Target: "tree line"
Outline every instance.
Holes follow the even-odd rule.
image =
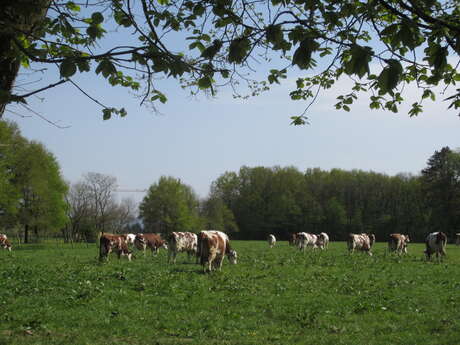
[[[460,152],[444,147],[429,157],[426,168],[418,175],[400,174],[393,176],[370,171],[333,169],[328,171],[316,167],[302,171],[294,167],[241,167],[238,172],[225,172],[211,183],[208,197],[200,198],[191,187],[174,177],[164,175],[150,186],[140,206],[130,199],[118,200],[115,196],[117,186],[116,177],[92,172],[85,174],[80,181],[69,183],[64,181],[56,158],[42,144],[23,138],[15,123],[0,120],[0,231],[13,235],[26,243],[49,235],[63,237],[65,241],[95,241],[99,232],[157,232],[165,234],[175,231],[198,231],[202,229],[219,229],[231,234],[234,239],[265,239],[270,233],[281,239],[287,239],[289,233],[302,231],[315,233],[326,232],[335,240],[344,240],[349,232],[372,232],[380,242],[386,240],[389,233],[405,233],[416,241],[422,241],[428,232],[445,231],[451,239],[460,229]]]
[[[304,173],[293,167],[241,167],[238,172],[225,172],[211,184],[210,192],[207,198],[200,200],[189,186],[172,177],[163,177],[156,183],[152,185],[140,206],[140,216],[146,228],[163,233],[174,231],[196,231],[200,229],[220,229],[232,234],[232,238],[249,239],[265,239],[269,233],[286,240],[290,233],[302,231],[315,233],[326,232],[335,240],[345,240],[348,233],[373,232],[379,241],[385,241],[390,233],[407,233],[414,241],[423,241],[427,233],[435,231],[445,231],[451,239],[460,229],[460,153],[445,147],[432,155],[420,175],[400,174],[393,176],[370,171],[333,169],[328,172],[319,168],[307,169]]]

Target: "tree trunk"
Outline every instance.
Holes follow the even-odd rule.
[[[25,224],[24,229],[24,242],[25,244],[29,243],[29,225],[27,224]]]
[[[36,30],[39,24],[45,17],[51,1],[49,0],[0,0],[0,119],[2,118],[7,104],[11,103],[11,96],[14,83],[19,71],[22,54],[14,42],[23,34],[30,35]]]

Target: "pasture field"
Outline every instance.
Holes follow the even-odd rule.
[[[446,259],[441,263],[424,261],[422,244],[409,244],[409,255],[401,257],[386,254],[386,243],[377,243],[372,257],[359,253],[349,256],[344,242],[333,242],[327,252],[300,252],[281,241],[271,250],[264,241],[233,241],[232,245],[238,252],[240,262],[232,267],[226,258],[221,272],[203,275],[201,266],[189,262],[185,254],[179,254],[175,265],[168,265],[166,251],[161,251],[157,257],[143,257],[139,252],[133,262],[111,256],[109,263],[98,264],[96,246],[83,244],[76,246],[49,243],[45,245],[23,245],[12,252],[0,251],[0,344],[291,344],[402,344],[460,344],[460,248],[448,244]]]

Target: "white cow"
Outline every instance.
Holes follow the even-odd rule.
[[[435,232],[428,234],[425,241],[426,247],[425,253],[427,258],[427,259],[431,259],[431,254],[436,254],[436,258],[439,260],[441,258],[446,255],[445,246],[446,248],[447,241],[447,237],[445,233],[441,232]]]
[[[129,234],[126,234],[126,240],[127,244],[129,244],[133,245],[134,243],[134,242],[136,235],[131,233],[127,233]]]
[[[360,234],[356,234],[350,233],[347,241],[349,253],[353,253],[355,249],[356,250],[360,250],[366,252],[371,256],[372,256],[372,254],[371,250],[373,245],[375,241],[375,235],[373,234],[368,234],[364,233]]]
[[[276,239],[274,235],[272,234],[270,234],[267,239],[268,243],[270,247],[270,248],[274,247],[276,243]]]
[[[313,249],[317,248],[316,244],[317,242],[317,235],[304,232],[301,232],[297,234],[297,238],[298,248],[303,251],[308,247],[310,247]]]
[[[176,257],[177,253],[182,252],[187,252],[189,260],[192,256],[196,256],[197,252],[197,235],[193,233],[189,232],[172,232],[168,237],[167,241],[168,243],[168,262],[176,262]]]
[[[327,249],[329,244],[329,237],[325,232],[321,232],[318,236],[317,234],[317,239],[316,246],[321,249]]]

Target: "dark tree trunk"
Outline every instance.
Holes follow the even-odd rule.
[[[24,229],[24,243],[29,243],[29,225],[27,224],[25,224]]]
[[[0,0],[0,119],[2,118],[6,105],[11,103],[11,96],[15,80],[19,72],[21,57],[21,52],[14,42],[21,34],[32,34],[45,17],[50,4],[50,0]]]

